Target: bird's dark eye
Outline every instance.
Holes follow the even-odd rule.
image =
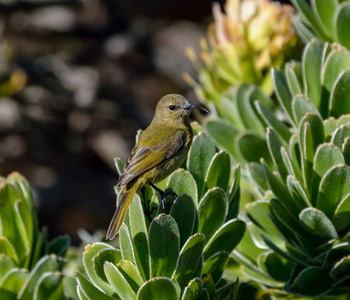
[[[169,109],[173,111],[174,109],[175,111],[175,106],[174,105],[170,105],[169,108]]]

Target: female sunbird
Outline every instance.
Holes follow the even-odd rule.
[[[170,94],[165,96],[158,102],[153,120],[143,133],[132,150],[117,183],[122,189],[122,195],[107,232],[106,239],[112,240],[118,233],[122,224],[131,201],[135,193],[145,184],[149,184],[158,190],[153,184],[158,182],[164,179],[180,166],[185,159],[192,143],[193,135],[189,119],[190,114],[193,108],[198,108],[203,110],[209,114],[208,110],[200,106],[191,104],[183,96],[175,94]]]

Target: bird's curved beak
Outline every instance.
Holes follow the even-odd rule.
[[[187,104],[184,108],[184,109],[188,109],[197,108],[202,110],[207,113],[211,112],[210,111],[203,107],[198,105],[192,104]]]

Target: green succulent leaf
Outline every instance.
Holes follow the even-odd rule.
[[[273,279],[277,281],[284,282],[288,281],[289,278],[291,274],[294,264],[293,264],[275,252],[268,252],[261,256],[265,270],[271,277]]]
[[[111,286],[121,299],[132,300],[136,298],[136,293],[135,291],[129,283],[127,279],[131,280],[136,286],[136,281],[132,281],[132,278],[123,276],[125,272],[122,273],[115,265],[109,262],[106,262],[104,266],[106,276]]]
[[[194,137],[192,145],[188,155],[187,166],[188,172],[189,170],[197,184],[198,192],[198,198],[202,198],[201,197],[205,188],[205,178],[209,168],[211,162],[213,158],[216,153],[215,147],[213,143],[210,139],[204,132],[200,132],[199,134]]]
[[[6,256],[6,254],[3,254],[7,252],[2,251],[5,249],[1,249],[1,237],[0,240],[0,278],[4,278],[3,277],[6,273],[12,269],[16,268],[16,264],[15,263],[8,254],[8,252]]]
[[[240,132],[234,125],[227,121],[219,118],[214,119],[210,120],[206,123],[206,128],[211,137],[213,138],[216,143],[221,148],[225,150],[237,161],[238,156],[237,152],[234,146],[234,140],[236,135]]]
[[[57,270],[61,270],[63,263],[62,259],[57,257],[56,255],[49,255],[42,257],[35,267],[30,273],[26,281],[23,285],[21,290],[20,290],[18,295],[18,299],[24,300],[28,299],[32,299],[34,291],[38,283],[43,275],[49,272],[56,272]]]
[[[158,278],[153,278],[145,283],[140,289],[137,295],[137,300],[148,300],[152,299],[157,300],[175,300],[179,299],[179,295],[178,290],[173,281],[167,278],[161,277],[156,277]]]
[[[334,215],[332,219],[332,222],[338,232],[340,232],[344,230],[349,230],[350,224],[350,194],[348,194],[339,204],[335,211]]]
[[[346,164],[349,165],[350,165],[350,138],[345,138],[345,140],[342,146],[342,151],[344,158]]]
[[[186,171],[183,169],[179,169],[172,173],[172,174],[169,178],[167,184],[167,186],[172,188],[175,193],[179,196],[183,194],[185,194],[189,195],[193,199],[196,204],[198,204],[198,199],[197,184],[190,172]]]
[[[215,254],[222,251],[226,251],[227,253],[231,253],[238,244],[243,237],[246,228],[246,224],[242,221],[237,219],[233,219],[221,226],[207,243],[204,250],[204,259],[206,260]]]
[[[148,233],[148,229],[146,225],[145,217],[140,197],[136,194],[130,204],[129,211],[130,235],[134,250],[135,263],[139,270],[143,279],[146,280],[150,278],[149,276],[150,272],[149,261]]]
[[[10,270],[3,275],[5,276],[1,276],[0,285],[0,298],[3,299],[16,299],[17,297],[18,291],[20,291],[27,280],[29,275],[28,271],[24,269],[19,269],[14,267]]]
[[[137,293],[137,292],[144,282],[138,270],[135,265],[131,262],[126,260],[120,260],[118,264],[117,263],[117,267],[120,272],[127,281],[135,293]]]
[[[301,68],[300,64],[293,61],[285,64],[285,73],[287,78],[287,82],[290,90],[294,96],[304,93],[303,92],[302,80],[301,75]]]
[[[102,279],[107,283],[107,279],[104,270],[104,265],[106,261],[113,263],[115,265],[122,259],[122,255],[120,251],[121,250],[113,249],[104,249],[100,251],[93,258],[93,265],[95,273]]]
[[[312,2],[314,9],[317,13],[315,16],[319,17],[320,23],[321,24],[323,25],[322,28],[330,38],[335,36],[335,26],[334,21],[336,17],[336,10],[338,6],[338,1],[336,0],[330,0],[326,2],[322,0],[313,0]]]
[[[221,278],[229,259],[229,254],[225,251],[221,252],[218,252],[205,261],[203,268],[203,274],[210,274],[212,277],[214,282],[217,284]]]
[[[119,175],[121,175],[124,168],[124,162],[118,157],[117,156],[114,160],[114,163],[116,168]]]
[[[230,283],[224,286],[219,289],[218,290],[214,299],[215,300],[234,300],[238,299],[238,295],[239,291],[240,283],[237,278],[237,281],[235,282]]]
[[[326,240],[333,239],[337,239],[338,235],[336,230],[332,223],[326,216],[323,212],[314,208],[305,208],[300,214],[299,218],[301,222],[305,227],[310,232],[317,235]]]
[[[314,33],[310,31],[310,29],[305,26],[302,22],[300,17],[292,15],[291,18],[295,29],[298,35],[305,44],[312,41],[315,37],[315,35]]]
[[[262,158],[269,164],[272,162],[271,157],[265,140],[254,133],[243,132],[237,136],[235,141],[241,154],[245,161],[250,162],[259,162],[260,158]],[[256,153],[256,149],[259,149],[259,154]]]
[[[204,247],[205,242],[205,238],[203,234],[197,233],[189,238],[181,250],[179,256],[176,268],[172,277],[177,280],[182,290],[192,278],[200,261]]]
[[[93,258],[102,250],[107,249],[113,249],[110,245],[103,243],[94,243],[93,245],[89,245],[85,247],[85,250],[83,254],[83,264],[85,268],[85,270],[92,283],[97,286],[101,289],[107,294],[111,296],[114,292],[110,285],[97,275],[96,271],[95,271]]]
[[[204,233],[208,241],[213,236],[216,231],[223,223],[228,210],[226,193],[221,189],[216,187],[208,191],[203,197],[198,206],[198,210],[199,224],[198,232]]]
[[[345,165],[338,165],[328,170],[321,180],[318,198],[316,204],[316,208],[322,211],[328,218],[332,219],[334,213],[337,207],[341,202],[350,192],[350,167]]]
[[[325,293],[330,290],[332,286],[331,281],[327,273],[323,272],[321,268],[317,267],[309,267],[300,272],[294,281],[289,285],[288,292],[304,295],[308,297],[314,297],[319,296]]]
[[[182,296],[181,300],[189,300],[198,299],[199,296],[202,290],[202,281],[198,278],[194,278],[194,279],[190,281],[186,287]]]
[[[213,300],[216,295],[216,286],[212,278],[211,274],[206,274],[202,279],[202,285],[203,289],[206,289],[209,295],[209,298]]]
[[[344,281],[349,278],[350,278],[350,255],[349,255],[345,257],[344,257],[338,262],[335,265],[330,272],[330,276],[335,280],[337,281],[339,280]]]
[[[135,263],[134,252],[132,241],[130,236],[128,227],[124,224],[122,224],[119,234],[119,241],[122,254],[124,260],[129,260],[133,263]]]
[[[181,248],[192,234],[195,226],[196,218],[198,219],[196,206],[193,200],[190,196],[184,194],[177,197],[172,206],[170,211],[170,215],[174,218],[178,225],[180,236],[180,246]]]
[[[149,236],[150,257],[151,269],[151,277],[156,277],[160,276],[171,277],[176,267],[177,262],[179,253],[180,240],[178,227],[174,219],[170,215],[166,215],[162,214],[155,218],[150,225]]]
[[[330,114],[335,117],[337,118],[341,116],[342,114],[350,112],[350,102],[349,104],[350,98],[350,70],[348,69],[342,73],[337,79],[337,80],[334,85],[333,89],[331,93]],[[350,11],[350,4],[349,6],[349,13]]]
[[[49,300],[58,300],[62,299],[63,285],[62,278],[63,280],[63,274],[62,274],[58,272],[48,272],[43,274],[38,282],[33,295],[33,299],[36,300],[46,299]]]
[[[337,13],[336,23],[337,35],[337,42],[338,42],[343,45],[349,49],[350,49],[350,39],[348,33],[348,29],[350,25],[350,4],[347,2],[343,2],[339,7],[339,9]]]
[[[103,292],[98,288],[90,281],[83,276],[83,275],[76,271],[75,275],[78,285],[78,293],[79,297],[83,300],[87,299],[88,300],[94,299],[109,300],[115,299],[115,298],[111,296],[106,294]]]
[[[343,144],[347,138],[350,138],[350,124],[344,124],[342,125],[336,129],[331,140],[331,142],[341,149]]]
[[[302,119],[307,113],[319,115],[319,112],[315,105],[309,98],[304,95],[296,95],[293,99],[292,108],[293,106],[293,115],[298,125],[300,123]]]
[[[226,191],[227,189],[230,176],[230,159],[229,155],[226,151],[222,150],[215,154],[209,166],[208,171],[205,178],[206,188],[204,189],[204,193],[207,189],[211,189],[215,187],[219,187]]]

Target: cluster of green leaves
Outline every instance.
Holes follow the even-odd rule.
[[[74,297],[74,279],[65,276],[61,273],[63,265],[63,256],[69,245],[69,237],[61,237],[56,239],[50,243],[46,242],[47,230],[39,231],[31,194],[28,183],[19,173],[13,173],[7,178],[0,177],[0,299],[33,299],[37,300],[46,299],[62,299],[65,297]]]
[[[254,111],[251,98],[246,97],[246,106],[252,110],[243,110],[239,108],[243,104],[237,104],[236,109],[243,121],[254,112],[256,123],[261,122],[261,126],[267,126],[266,145],[250,143],[254,150],[247,152],[255,155],[247,165],[247,169],[257,191],[258,200],[246,206],[246,214],[250,221],[247,225],[247,232],[242,241],[230,256],[242,266],[240,271],[242,275],[278,290],[310,297],[325,295],[345,295],[349,293],[350,273],[349,261],[350,253],[349,239],[350,235],[350,119],[350,84],[349,79],[350,53],[338,44],[323,44],[315,39],[305,46],[302,63],[288,63],[283,71],[274,69],[273,76],[276,96],[283,111],[283,119],[278,119],[274,113],[260,101],[254,101]],[[213,135],[213,127],[224,122],[219,119],[215,119],[207,123],[208,132]],[[221,144],[225,149],[227,143],[237,143],[237,139],[230,138]],[[245,161],[249,161],[245,152]]]
[[[222,276],[229,259],[230,254],[240,241],[245,231],[245,223],[237,218],[240,191],[239,186],[240,168],[235,169],[233,181],[229,184],[231,169],[229,154],[224,151],[217,151],[213,143],[197,124],[194,124],[196,135],[184,166],[176,171],[164,181],[159,183],[159,187],[170,187],[178,195],[167,197],[168,205],[165,209],[160,204],[159,195],[149,187],[145,187],[140,194],[136,194],[129,208],[128,213],[119,234],[120,250],[104,243],[96,243],[86,247],[83,257],[83,261],[87,277],[77,272],[78,292],[80,299],[150,299],[235,299],[239,283],[223,281]],[[116,158],[116,166],[120,173],[124,164]]]
[[[349,34],[350,22],[350,2],[342,0],[314,0],[310,1],[311,7],[308,4],[306,0],[291,0],[292,2],[299,12],[299,16],[293,16],[293,23],[300,37],[306,42],[311,41],[314,37],[322,41],[335,42],[341,44],[348,49],[350,49],[350,38]]]

